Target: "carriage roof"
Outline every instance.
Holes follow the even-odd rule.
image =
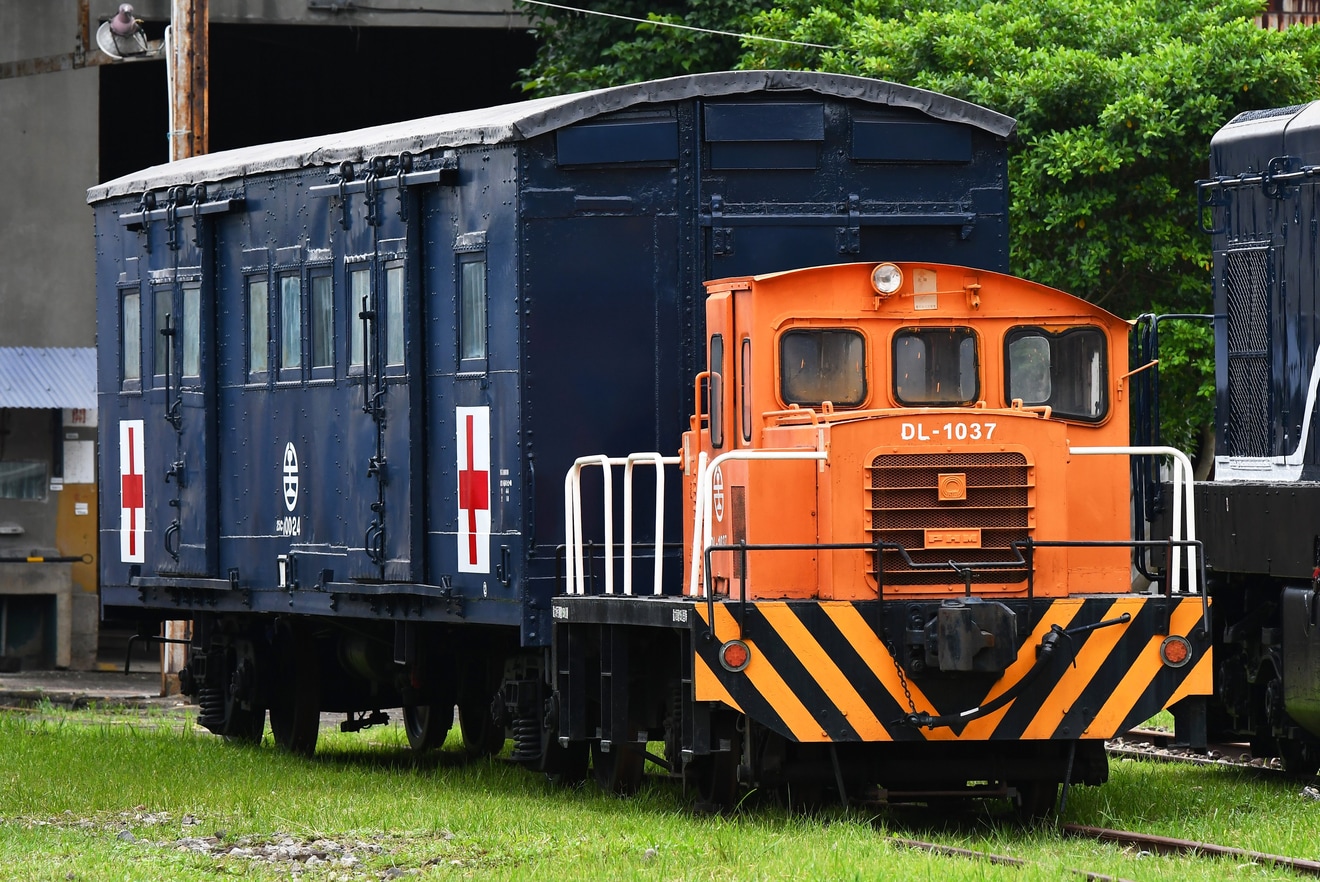
[[[938,93],[881,80],[844,75],[788,71],[747,71],[697,74],[440,115],[350,131],[222,151],[150,167],[92,187],[88,192],[89,203],[174,185],[222,181],[254,174],[365,161],[372,156],[514,142],[528,139],[604,114],[638,108],[649,104],[700,97],[732,97],[756,92],[809,93],[919,111],[937,120],[970,125],[1002,138],[1011,134],[1016,123],[1011,117]]]

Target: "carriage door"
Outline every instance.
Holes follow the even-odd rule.
[[[180,195],[178,204],[166,209],[164,247],[158,247],[150,257],[169,266],[150,273],[150,344],[144,348],[151,358],[151,392],[146,417],[162,428],[146,432],[159,446],[147,463],[146,486],[154,486],[151,526],[158,572],[209,577],[216,573],[215,451],[216,405],[214,339],[215,312],[211,222],[203,217],[208,205],[200,198],[189,202]],[[222,210],[228,203],[214,204]]]
[[[420,561],[419,495],[424,485],[421,392],[420,302],[416,269],[405,238],[378,240],[373,259],[349,266],[347,287],[350,300],[350,369],[359,369],[363,393],[360,419],[367,430],[365,449],[359,448],[354,485],[359,485],[364,499],[362,552],[351,555],[351,577],[392,581],[416,581],[420,575],[414,564]]]

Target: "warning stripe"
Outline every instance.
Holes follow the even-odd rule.
[[[705,659],[698,654],[695,658],[694,671],[694,688],[696,699],[703,701],[717,701],[743,714],[743,709],[727,690]]]
[[[900,708],[906,709],[906,699],[895,662],[888,648],[884,646],[880,636],[865,621],[855,605],[842,603],[821,603],[822,610]],[[919,707],[930,707],[930,702],[916,684],[908,681],[907,686],[914,702]]]
[[[1136,658],[1127,664],[1126,673],[1111,693],[1085,732],[1086,736],[1109,738],[1128,727],[1124,723],[1143,698],[1156,691],[1151,687],[1158,674],[1166,669],[1159,655],[1159,647],[1167,635],[1158,633],[1151,636]],[[1169,634],[1187,635],[1201,619],[1202,610],[1199,598],[1178,603],[1170,616]],[[1155,613],[1155,604],[1151,602],[1145,609]],[[1166,699],[1158,702],[1162,706],[1167,703]],[[1186,686],[1187,680],[1183,679],[1182,686]],[[1145,714],[1146,718],[1154,714]]]
[[[1024,642],[1016,660],[995,683],[980,703],[984,705],[994,700],[1018,682],[1035,665],[1037,656],[1035,649],[1054,626],[1066,629],[1074,622],[1086,603],[1082,599],[1069,599],[1054,600],[1037,623],[1030,637]],[[992,713],[968,723],[959,736],[964,739],[985,740],[995,734],[1010,711],[1020,711],[1033,701],[1032,695],[1020,695],[1014,701]],[[1037,688],[1036,708],[1044,700],[1045,690]]]
[[[1045,700],[1042,707],[1022,733],[1023,739],[1046,739],[1053,736],[1063,719],[1104,661],[1127,630],[1124,625],[1115,625],[1089,632],[1068,666]],[[1117,599],[1097,621],[1118,618],[1124,611],[1136,616],[1145,602],[1142,598],[1132,597]]]
[[[1184,678],[1166,701],[1165,705],[1170,706],[1185,698],[1195,695],[1205,695],[1213,693],[1213,656],[1208,652],[1204,652],[1196,663],[1189,674]],[[1146,714],[1141,720],[1126,722],[1122,729],[1130,728],[1149,718],[1154,714]]]
[[[714,605],[716,640],[697,640],[694,683],[697,700],[718,701],[797,741],[965,741],[1108,737],[1120,723],[1152,706],[1142,720],[1183,695],[1209,694],[1212,685],[1208,646],[1195,646],[1202,657],[1190,670],[1166,668],[1158,660],[1158,646],[1166,632],[1163,599],[1121,595],[1083,598],[1062,598],[1035,607],[1033,633],[1023,641],[1016,661],[987,687],[984,675],[935,674],[923,676],[925,691],[909,678],[907,684],[917,710],[936,715],[962,712],[993,701],[1022,680],[1038,661],[1036,649],[1054,627],[1064,629],[1089,625],[1131,614],[1129,621],[1071,635],[1071,644],[1038,674],[1034,684],[1002,709],[961,726],[917,730],[901,721],[910,711],[893,658],[884,643],[884,614],[893,616],[898,608],[857,602],[781,601]],[[742,673],[727,672],[719,663],[719,646],[740,635],[749,645],[752,660]],[[1191,633],[1201,618],[1200,598],[1174,604],[1169,626],[1174,633]],[[699,616],[706,621],[709,608],[698,605]]]
[[[751,685],[749,690],[729,690],[743,696],[743,703],[751,714],[755,711],[748,697],[759,697],[773,708],[775,714],[787,729],[799,741],[823,741],[823,729],[795,693],[790,689],[772,663],[768,654],[757,650],[754,642],[749,640],[752,647],[751,660],[737,678]],[[739,635],[739,627],[725,604],[717,604],[715,608],[715,633],[720,644]],[[753,611],[756,605],[748,604],[747,611]]]
[[[766,603],[757,606],[763,617],[792,650],[792,655],[810,674],[860,738],[865,741],[888,740],[888,734],[874,712],[852,684],[794,613],[784,604]]]

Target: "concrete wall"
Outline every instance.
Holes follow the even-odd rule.
[[[402,8],[423,6],[432,11],[427,13],[386,13],[355,9],[352,0],[209,0],[210,20],[217,23],[253,24],[330,25],[370,27],[483,28],[528,26],[525,17],[514,13],[511,0],[428,0],[424,3],[366,3],[361,4]],[[169,21],[171,0],[132,0],[136,16],[146,21]],[[121,0],[92,0],[91,9],[93,21],[103,21],[114,15]]]
[[[85,206],[85,189],[98,181],[98,73],[93,67],[0,79],[0,168],[7,169],[0,208],[0,303],[4,304],[4,320],[0,322],[0,346],[87,347],[94,343],[94,281],[91,213]],[[79,47],[78,0],[44,0],[40,3],[7,2],[0,3],[0,63],[72,53]]]

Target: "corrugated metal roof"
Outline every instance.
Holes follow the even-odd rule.
[[[972,125],[1003,138],[1011,135],[1017,123],[1013,118],[949,96],[887,81],[845,75],[795,71],[742,71],[699,74],[526,101],[400,122],[353,131],[234,149],[197,156],[138,171],[88,189],[88,202],[184,183],[217,182],[257,173],[318,166],[332,167],[344,160],[359,162],[373,155],[391,155],[407,150],[415,154],[435,149],[510,142],[529,138],[600,115],[652,103],[698,97],[728,97],[755,92],[808,92],[918,110],[936,119]]]
[[[71,408],[96,409],[96,352],[94,348],[66,348],[0,347],[0,408],[22,408],[55,409]]]

